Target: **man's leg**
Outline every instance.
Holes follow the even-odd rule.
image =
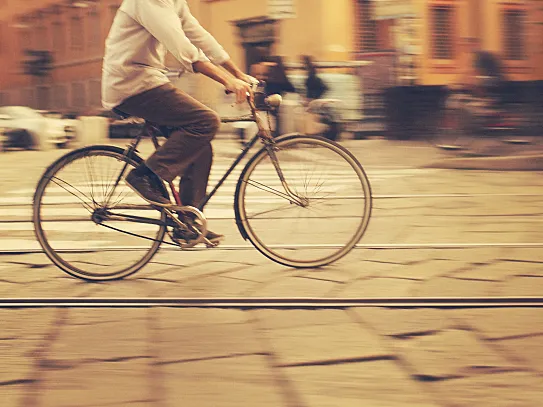
[[[213,158],[212,146],[209,144],[200,151],[200,154],[196,160],[189,166],[181,177],[179,184],[179,194],[183,205],[188,205],[198,207],[205,197],[206,195],[206,189],[212,164]]]
[[[197,166],[200,167],[208,165],[211,148],[210,143],[217,131],[220,124],[220,120],[215,112],[183,92],[168,84],[147,91],[126,100],[116,108],[126,113],[141,117],[151,122],[161,125],[172,126],[178,129],[172,133],[166,142],[153,154],[146,161],[146,167],[165,181],[170,182],[179,175],[183,175],[188,167],[200,159],[205,161]],[[194,189],[205,195],[207,185],[209,170],[203,176],[193,177],[192,185]]]
[[[212,149],[210,144],[220,125],[220,120],[216,113],[204,105],[183,92],[168,84],[142,93],[126,100],[116,108],[120,111],[140,117],[159,125],[170,126],[178,129],[171,133],[167,141],[148,158],[143,166],[133,171],[140,177],[147,171],[154,173],[164,180],[170,182],[178,176],[182,176],[180,185],[182,200],[182,204],[197,206],[205,195],[212,161]],[[212,240],[219,240],[223,237],[208,230],[207,239]],[[152,196],[157,198],[158,190]]]

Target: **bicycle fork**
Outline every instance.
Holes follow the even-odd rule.
[[[301,207],[307,207],[309,203],[307,198],[302,198],[296,195],[290,188],[285,178],[282,170],[280,167],[279,162],[276,155],[275,150],[274,144],[271,144],[266,147],[271,160],[277,173],[283,187],[287,195],[291,202]]]

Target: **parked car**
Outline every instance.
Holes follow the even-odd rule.
[[[144,126],[144,120],[140,118],[131,117],[126,119],[122,119],[116,114],[110,110],[104,110],[97,115],[107,118],[109,122],[109,138],[134,138],[140,134],[143,130]]]
[[[41,112],[25,106],[5,106],[0,108],[1,123],[3,130],[3,147],[8,148],[12,147],[30,149],[46,149],[53,146],[60,148],[66,147],[75,136],[76,124],[72,121],[63,119],[59,113],[47,112]]]

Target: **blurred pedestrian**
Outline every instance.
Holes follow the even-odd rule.
[[[312,100],[318,99],[322,97],[328,90],[328,86],[324,82],[317,74],[317,70],[314,64],[312,56],[304,55],[302,57],[304,65],[308,75],[305,82],[306,92],[306,98],[308,102]]]
[[[290,81],[287,75],[283,59],[281,56],[267,56],[262,64],[265,72],[264,75],[266,83],[265,93],[269,95],[272,94],[278,94],[283,97],[289,93],[296,93],[296,89]],[[273,112],[275,119],[275,135],[278,136],[282,134],[281,125],[281,107]]]

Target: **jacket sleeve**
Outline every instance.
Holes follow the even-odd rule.
[[[167,48],[167,49],[181,64],[187,71],[194,72],[192,64],[197,61],[206,59],[201,52],[189,39],[183,29],[182,24],[172,0],[134,0],[125,2],[121,6],[121,10],[126,13],[145,28],[154,37]]]
[[[213,64],[219,65],[230,59],[229,55],[212,35],[202,27],[198,21],[191,13],[188,5],[185,0],[181,0],[182,2],[180,16],[183,29],[190,41],[202,50]]]

